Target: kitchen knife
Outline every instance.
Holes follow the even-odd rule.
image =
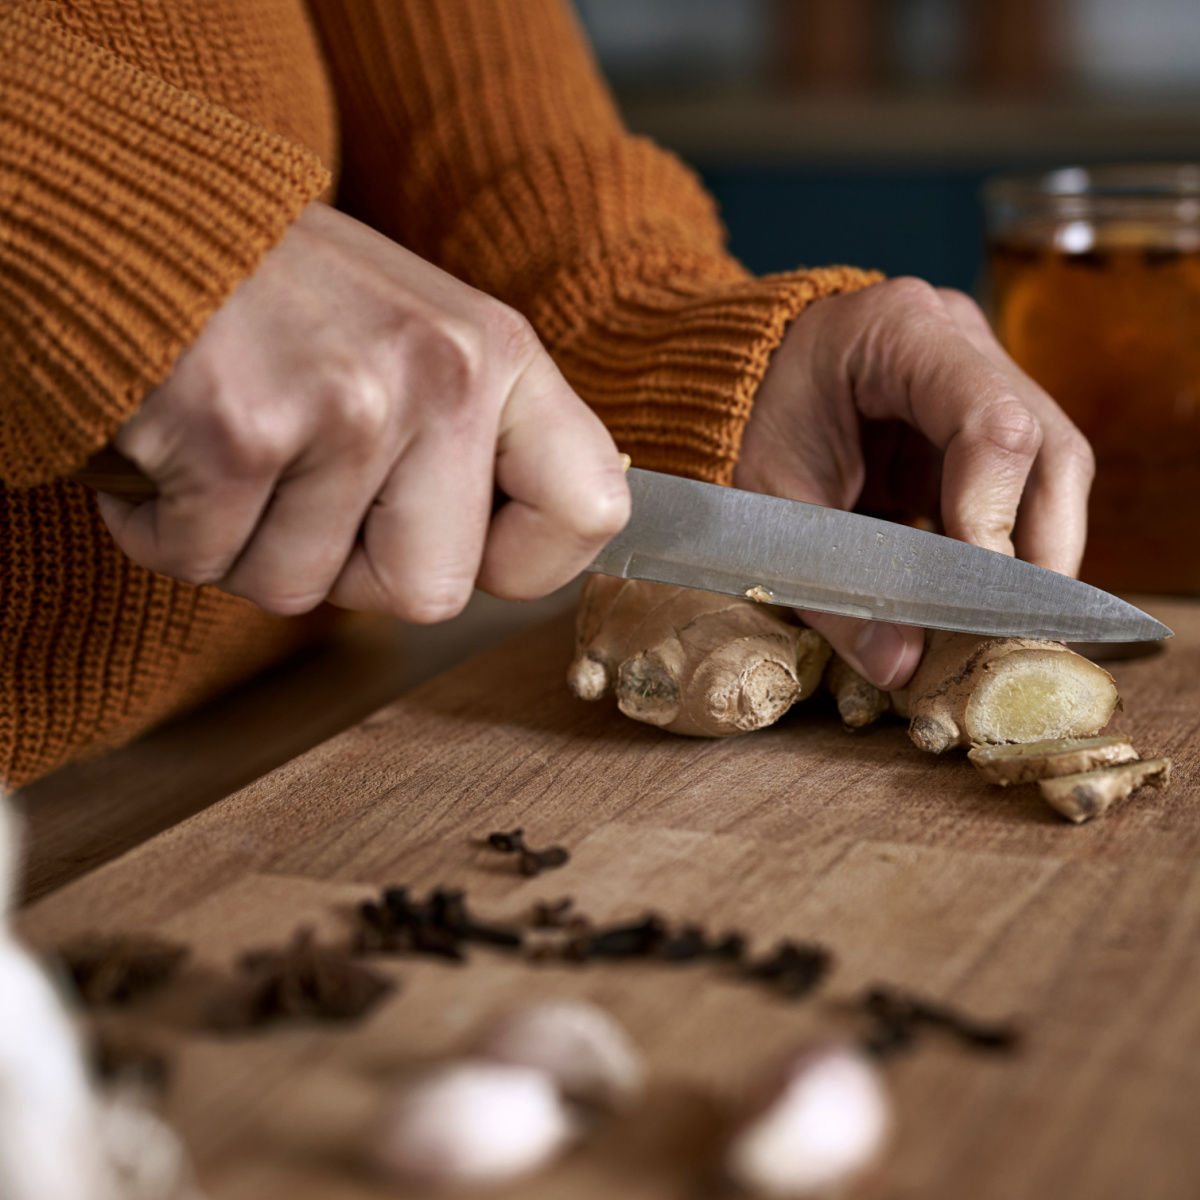
[[[949,630],[1091,642],[1140,642],[1172,636],[1171,630],[1131,605],[1088,585],[1010,557],[916,529],[855,514],[631,468],[628,472],[634,511],[627,528],[607,545],[588,570],[627,578],[644,579],[752,598],[798,608]],[[114,449],[106,446],[71,478],[135,503],[154,498],[157,486]]]
[[[838,510],[632,468],[627,475],[633,499],[632,519],[588,567],[592,572],[690,587],[803,609],[944,630],[1071,641],[1106,642],[1152,641],[1173,635],[1165,625],[1121,599],[1071,578],[992,551],[910,527]]]

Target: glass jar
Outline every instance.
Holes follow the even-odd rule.
[[[1091,441],[1098,464],[1089,510],[1089,540],[1081,577],[1106,590],[1200,594],[1200,164],[1116,164],[1062,169],[1038,176],[997,177],[985,185],[991,307],[996,333],[1014,359],[1055,398]]]

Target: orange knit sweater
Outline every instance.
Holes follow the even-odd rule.
[[[106,442],[304,206],[329,191],[340,160],[340,205],[405,245],[527,313],[569,379],[639,465],[727,483],[756,386],[789,320],[816,297],[870,283],[874,276],[841,267],[754,280],[726,252],[714,207],[691,173],[671,156],[624,130],[563,0],[6,0],[0,0],[0,776],[12,786],[123,740],[274,660],[311,634],[312,621],[271,618],[240,599],[155,576],[126,560],[106,534],[89,493],[62,478]]]

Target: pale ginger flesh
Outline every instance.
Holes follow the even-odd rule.
[[[795,703],[817,691],[830,652],[827,642],[813,630],[789,622],[773,607],[743,599],[660,584],[592,575],[585,584],[577,612],[575,657],[567,678],[572,689],[581,699],[594,700],[615,692],[620,710],[634,719],[692,736],[727,736],[771,725]]]
[[[1138,754],[1128,739],[1122,736],[1111,735],[1102,737],[1062,739],[1020,744],[982,745],[969,750],[968,757],[985,781],[1002,786],[1024,784],[1055,777],[1083,773],[1097,768],[1137,760]]]
[[[1081,823],[1103,814],[1114,804],[1125,799],[1145,784],[1162,791],[1169,783],[1171,759],[1160,758],[1110,766],[1084,773],[1041,780],[1038,785],[1041,795],[1055,810],[1075,823]]]
[[[1120,700],[1113,679],[1106,671],[1059,643],[1021,638],[996,638],[939,632],[929,635],[925,653],[910,684],[910,737],[919,748],[937,754],[954,747],[993,743],[1026,743],[1051,739],[1093,737],[1108,723]]]

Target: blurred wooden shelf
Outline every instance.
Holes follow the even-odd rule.
[[[1153,101],[1082,98],[1004,99],[962,95],[886,94],[851,97],[820,97],[776,91],[734,89],[702,92],[623,93],[617,97],[630,127],[700,165],[804,165],[922,167],[1052,163],[1134,157],[1149,160],[1200,156],[1200,98]]]

